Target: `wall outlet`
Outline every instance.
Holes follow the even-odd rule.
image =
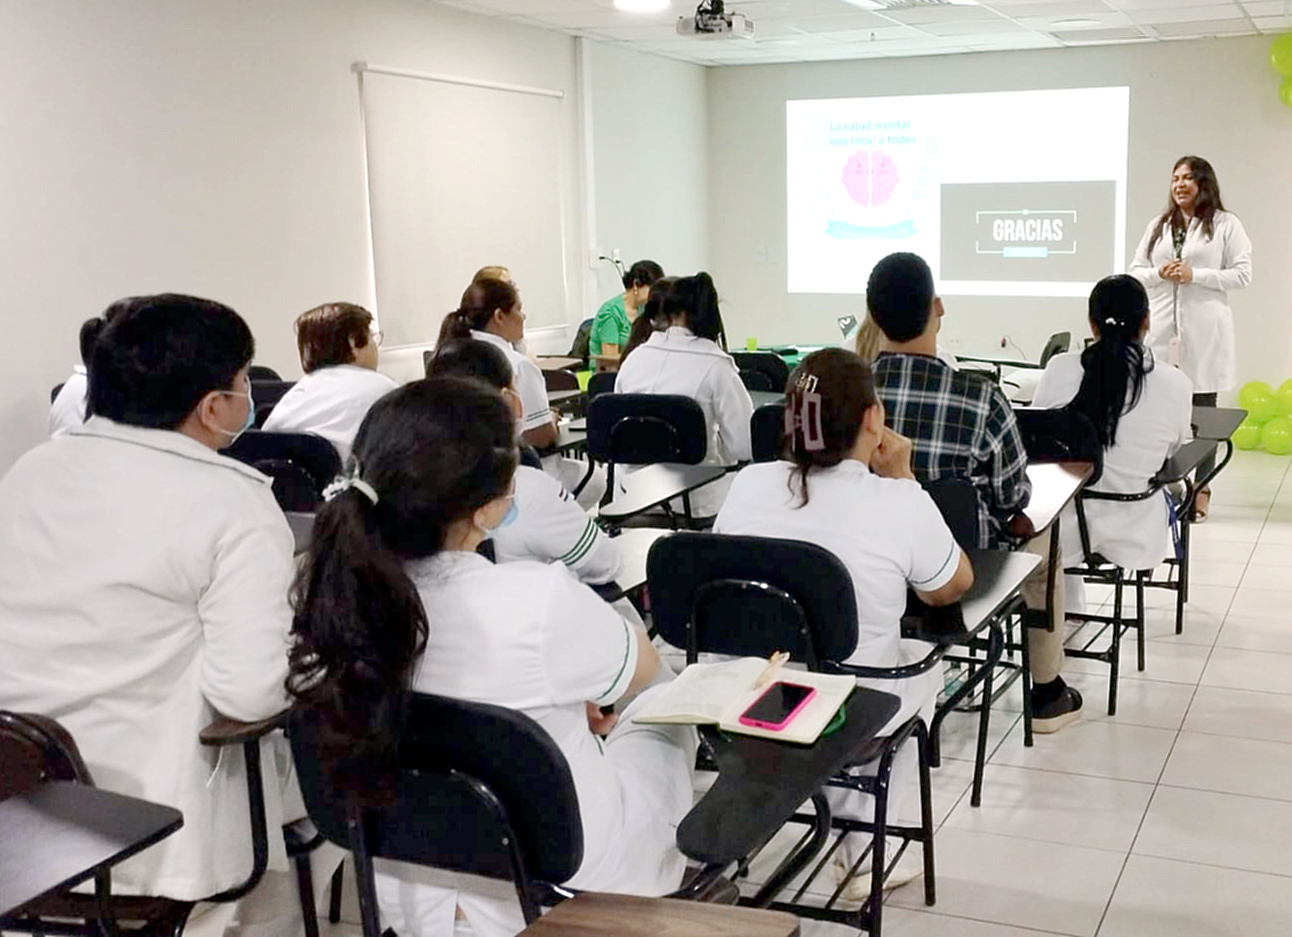
[[[599,269],[601,252],[599,248],[595,247],[590,247],[588,257],[589,268],[594,271]]]

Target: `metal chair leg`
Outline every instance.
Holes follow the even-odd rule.
[[[320,937],[317,912],[316,900],[312,883],[310,855],[306,852],[294,857],[294,862],[296,873],[305,933],[306,937]]]
[[[1137,605],[1135,623],[1137,634],[1137,669],[1141,672],[1145,670],[1146,663],[1145,652],[1145,612],[1144,608],[1146,571],[1138,571],[1136,575],[1136,601]]]
[[[341,916],[345,864],[343,860],[338,866],[331,880],[330,891],[329,912],[328,916],[330,923],[335,924],[340,922]]]
[[[936,888],[933,837],[934,833],[934,819],[931,786],[931,776],[929,758],[929,745],[930,739],[928,731],[922,722],[915,729],[916,736],[920,778],[921,826],[924,836],[923,845],[923,855],[925,902],[926,906],[933,906],[936,902]]]
[[[1123,600],[1124,576],[1119,569],[1115,586],[1113,621],[1111,628],[1110,667],[1110,683],[1108,699],[1108,715],[1113,717],[1116,713],[1117,698],[1120,667],[1121,634],[1123,625]]]

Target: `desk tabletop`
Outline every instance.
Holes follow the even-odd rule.
[[[311,544],[315,520],[315,514],[302,512],[285,512],[285,516],[294,538],[294,553],[298,555],[306,551]]]
[[[539,451],[540,456],[560,454],[585,446],[587,442],[586,420],[581,420],[581,429],[574,429],[572,424],[563,422],[558,424],[557,441],[551,446]]]
[[[1195,405],[1192,410],[1191,422],[1197,439],[1220,441],[1228,440],[1247,415],[1247,411],[1239,408],[1200,407]]]
[[[990,364],[1000,368],[1042,369],[1039,362],[1029,360],[987,355],[974,355],[955,352],[956,360]]]
[[[1032,524],[1037,535],[1049,528],[1093,474],[1094,465],[1087,462],[1052,462],[1048,463],[1030,463],[1027,468],[1027,476],[1032,485],[1032,493],[1030,501],[1024,512]]]
[[[1200,437],[1187,443],[1167,459],[1163,467],[1154,478],[1154,482],[1159,484],[1182,481],[1196,469],[1199,465],[1216,451],[1220,443],[1215,440]]]
[[[625,491],[616,494],[612,501],[599,509],[597,516],[610,521],[621,520],[642,513],[721,478],[727,473],[725,467],[710,465],[657,464],[643,467],[621,477]]]
[[[622,560],[620,572],[615,581],[623,592],[628,593],[643,586],[647,580],[647,560],[650,550],[656,541],[673,533],[673,531],[659,528],[627,528],[619,531],[611,540],[618,546]]]
[[[556,390],[547,392],[547,397],[550,404],[555,405],[578,399],[584,395],[584,391],[575,389],[569,390]]]
[[[712,787],[683,819],[677,830],[678,847],[683,854],[702,863],[729,863],[749,854],[763,843],[833,775],[853,760],[863,745],[872,740],[900,708],[899,698],[891,694],[859,686],[845,703],[846,717],[841,729],[809,746],[722,733],[711,727],[702,727],[701,732],[713,743],[719,774]]]
[[[1002,550],[975,550],[968,553],[974,573],[974,584],[956,605],[937,609],[918,604],[928,611],[914,628],[903,627],[904,636],[941,644],[959,643],[972,636],[993,620],[1016,594],[1024,581],[1041,562],[1041,557],[1031,553]],[[912,619],[904,619],[904,626]]]
[[[545,356],[541,355],[536,357],[537,365],[544,370],[557,370],[566,369],[577,366],[582,366],[583,362],[582,359],[564,356]]]
[[[164,839],[183,825],[182,814],[176,809],[72,782],[55,781],[0,802],[0,915],[6,914],[31,900],[51,891],[68,888]]]
[[[782,392],[766,391],[748,391],[755,409],[771,404],[778,404],[784,402],[785,394]]]

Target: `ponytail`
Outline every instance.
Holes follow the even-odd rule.
[[[1138,338],[1148,311],[1148,298],[1144,286],[1129,275],[1110,276],[1096,284],[1089,301],[1090,322],[1099,338],[1081,353],[1083,372],[1080,388],[1068,407],[1087,416],[1093,424],[1102,445],[1107,448],[1115,444],[1120,418],[1136,406],[1142,394],[1146,375],[1154,365]]]
[[[680,317],[697,337],[705,338],[715,342],[726,350],[725,328],[720,314],[718,293],[709,273],[701,272],[693,276],[666,279],[653,285],[647,309],[657,308],[655,314],[664,323]],[[658,292],[660,307],[654,307],[654,302]]]
[[[785,419],[782,437],[782,457],[795,465],[790,481],[793,494],[796,480],[801,508],[809,502],[808,477],[812,470],[836,466],[850,456],[862,427],[866,411],[879,402],[870,365],[857,355],[842,348],[825,348],[808,355],[789,377],[785,402]]]
[[[488,278],[481,278],[473,281],[463,294],[458,308],[444,318],[436,345],[444,344],[452,340],[471,338],[471,331],[486,331],[493,314],[497,311],[509,312],[519,303],[519,295],[514,285],[506,281]]]
[[[666,277],[655,281],[645,305],[632,325],[627,343],[621,353],[620,365],[634,349],[648,341],[651,335],[667,328],[669,319],[666,306],[668,295],[678,278]]]

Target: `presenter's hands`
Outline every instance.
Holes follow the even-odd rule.
[[[871,456],[870,467],[877,475],[887,478],[916,480],[911,466],[912,456],[912,444],[910,440],[885,427],[878,445]]]
[[[596,735],[603,737],[608,736],[618,722],[618,716],[613,713],[603,714],[600,707],[588,701],[586,705],[586,710],[589,729]]]
[[[1191,265],[1185,260],[1176,260],[1163,265],[1159,270],[1159,275],[1165,280],[1187,285],[1193,281],[1193,271]]]

